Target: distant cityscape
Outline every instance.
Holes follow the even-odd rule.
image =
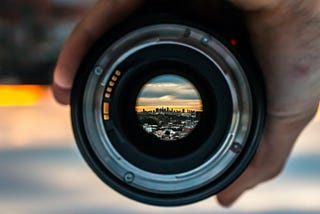
[[[166,107],[160,107],[149,110],[143,109],[139,112],[137,112],[138,118],[142,127],[147,133],[152,134],[162,140],[168,141],[172,141],[181,139],[189,135],[198,124],[201,112],[199,111],[182,108],[181,109]]]

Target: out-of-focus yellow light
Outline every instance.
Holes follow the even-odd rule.
[[[47,87],[46,86],[34,85],[0,85],[0,106],[27,106],[36,104],[42,97]]]

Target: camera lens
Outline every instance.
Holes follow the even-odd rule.
[[[72,93],[72,116],[74,132],[79,149],[90,166],[103,181],[119,192],[135,200],[150,204],[168,206],[187,204],[203,199],[219,192],[237,178],[249,163],[257,147],[262,128],[264,108],[260,106],[262,101],[261,90],[253,90],[253,87],[259,87],[251,78],[241,61],[221,39],[206,31],[193,26],[176,23],[159,23],[125,28],[107,36],[99,42],[85,59],[76,77]]]

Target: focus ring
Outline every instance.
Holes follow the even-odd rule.
[[[149,26],[130,33],[121,38],[105,51],[95,65],[104,69],[104,73],[98,76],[93,73],[90,75],[85,89],[83,117],[85,122],[85,128],[89,141],[97,156],[107,169],[115,175],[118,179],[122,179],[127,172],[131,172],[135,174],[135,180],[129,184],[135,187],[145,191],[164,194],[168,194],[186,192],[195,189],[212,182],[231,166],[237,158],[238,154],[231,149],[234,142],[240,143],[243,148],[250,130],[252,109],[251,93],[243,69],[237,60],[229,50],[220,42],[212,36],[200,30],[182,25],[165,24]],[[108,136],[103,129],[103,116],[100,111],[97,111],[102,105],[105,86],[110,78],[122,62],[130,56],[140,50],[162,44],[169,44],[187,47],[198,52],[211,61],[218,68],[228,84],[232,99],[233,112],[228,134],[217,152],[210,157],[206,162],[194,169],[181,173],[168,175],[151,173],[138,168],[127,160],[115,149]],[[126,50],[123,54],[120,50]]]

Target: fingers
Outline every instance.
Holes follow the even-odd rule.
[[[242,9],[248,11],[256,11],[271,8],[275,7],[279,2],[279,0],[228,0],[232,3]]]
[[[303,129],[309,122],[312,118],[316,110],[311,110],[308,115],[301,118],[271,116],[273,115],[268,116],[262,142],[254,158],[249,166],[246,170],[233,184],[217,195],[217,199],[220,204],[224,206],[229,206],[237,200],[245,191],[254,187],[260,183],[273,178],[279,174],[283,168],[288,157],[292,149],[296,139]]]
[[[107,30],[122,19],[129,15],[132,11],[138,7],[142,0],[99,0],[85,18],[80,21],[66,41],[58,58],[57,64],[54,72],[53,91],[55,97],[57,101],[63,104],[69,104],[70,91],[73,83],[73,79],[80,63],[82,59],[88,50],[95,41]]]

